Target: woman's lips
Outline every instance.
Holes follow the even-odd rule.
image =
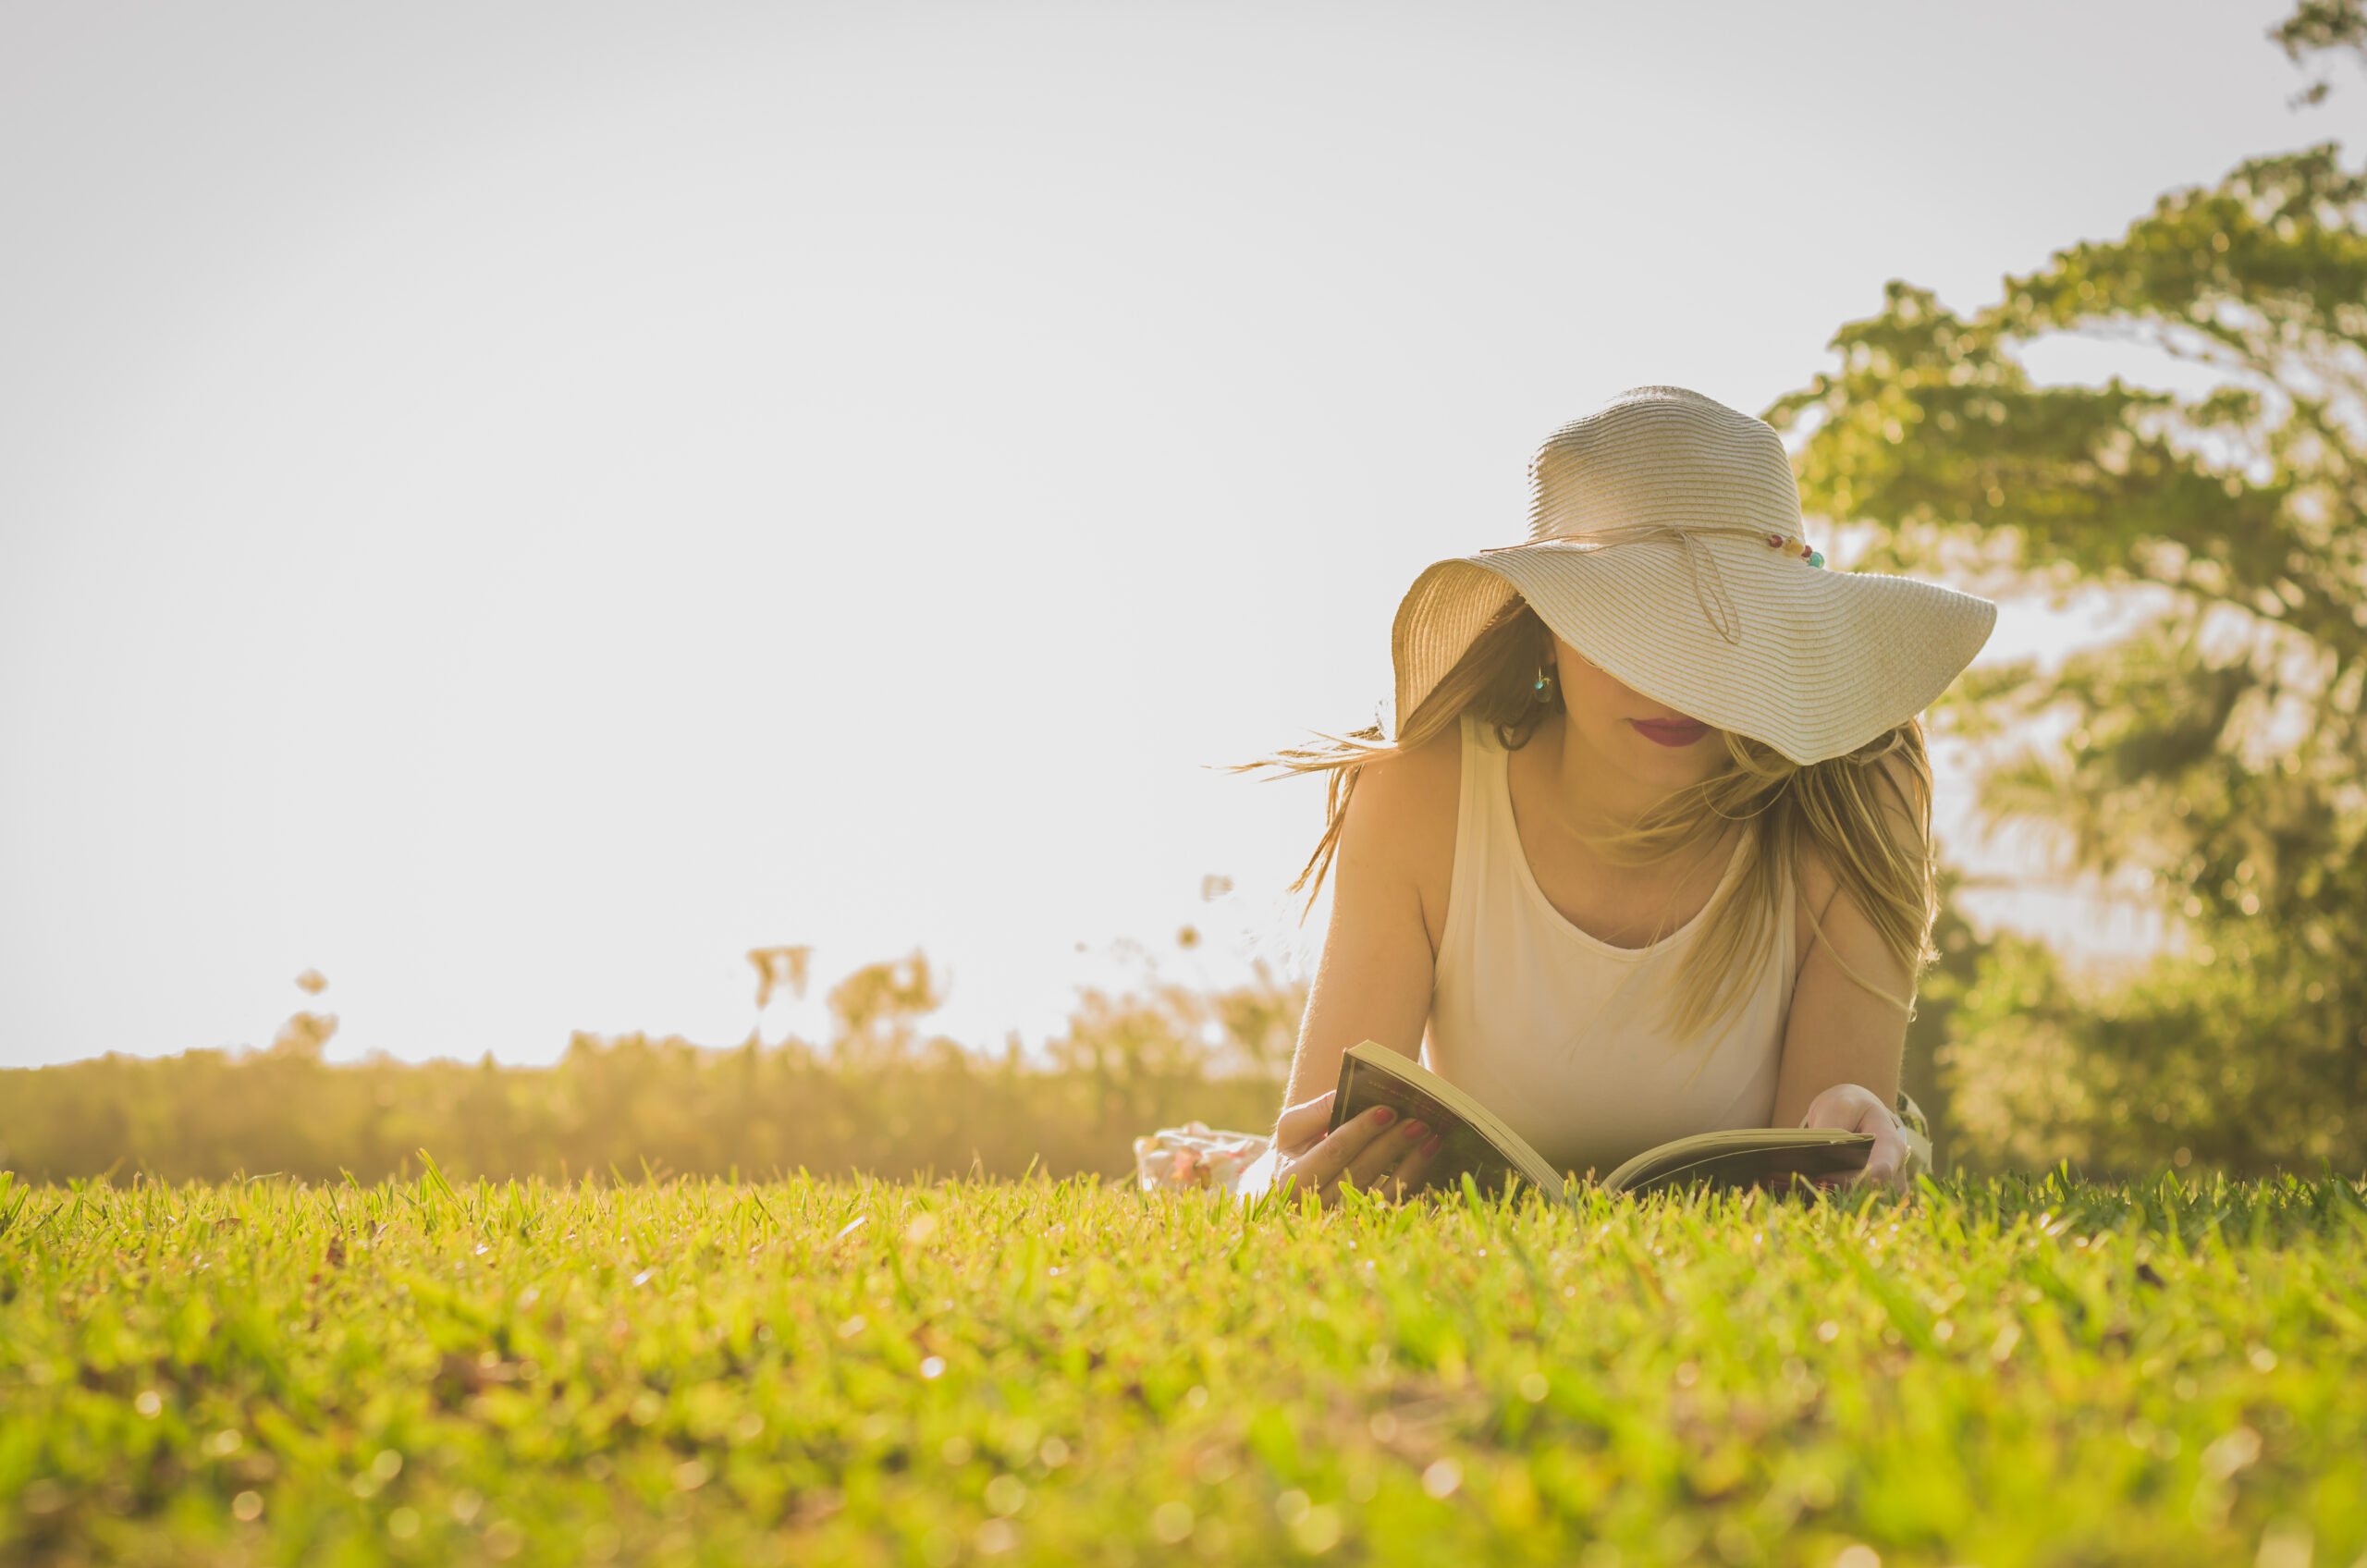
[[[1670,747],[1689,746],[1701,739],[1710,731],[1710,726],[1700,721],[1686,719],[1668,720],[1628,720],[1637,731],[1656,743]]]

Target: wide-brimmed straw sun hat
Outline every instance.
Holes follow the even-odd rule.
[[[1769,425],[1687,389],[1637,387],[1553,434],[1535,459],[1529,540],[1432,565],[1419,576],[1399,607],[1392,632],[1398,725],[1406,719],[1517,592],[1558,637],[1637,692],[1700,721],[1759,740],[1802,766],[1846,754],[1927,708],[1983,646],[1996,619],[1991,601],[1912,578],[1823,570],[1823,557],[1804,543],[1797,484],[1780,439]]]

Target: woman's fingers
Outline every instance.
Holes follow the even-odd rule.
[[[1382,1105],[1367,1109],[1292,1160],[1289,1174],[1301,1191],[1334,1185],[1341,1173],[1398,1119],[1395,1110]]]
[[[1442,1145],[1442,1134],[1432,1131],[1401,1160],[1391,1174],[1388,1184],[1392,1189],[1392,1195],[1401,1200],[1424,1186],[1429,1170]]]
[[[1907,1150],[1895,1115],[1875,1096],[1857,1085],[1844,1085],[1854,1092],[1844,1105],[1844,1112],[1855,1110],[1851,1130],[1872,1134],[1875,1140],[1865,1166],[1851,1180],[1850,1185],[1870,1184],[1894,1188],[1903,1185]]]
[[[1864,1167],[1847,1177],[1821,1179],[1820,1186],[1855,1186],[1868,1182],[1897,1189],[1905,1184],[1908,1150],[1895,1116],[1883,1101],[1862,1086],[1844,1084],[1828,1088],[1812,1101],[1801,1125],[1871,1133],[1875,1140]]]
[[[1278,1119],[1275,1137],[1277,1145],[1286,1150],[1305,1149],[1321,1140],[1327,1129],[1336,1091],[1328,1091],[1307,1101],[1285,1109]]]
[[[1384,1178],[1407,1157],[1420,1147],[1429,1135],[1429,1130],[1419,1120],[1399,1121],[1370,1141],[1344,1170],[1342,1180],[1364,1191],[1381,1185]]]
[[[1860,1130],[1872,1132],[1876,1137],[1866,1165],[1856,1178],[1857,1182],[1896,1188],[1904,1184],[1907,1148],[1895,1121],[1884,1114],[1878,1118],[1870,1117]]]
[[[1882,1112],[1881,1101],[1859,1085],[1844,1084],[1829,1087],[1812,1100],[1801,1123],[1802,1127],[1836,1129],[1846,1131],[1872,1131],[1865,1123],[1870,1111]]]

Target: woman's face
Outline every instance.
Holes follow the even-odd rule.
[[[1701,782],[1723,771],[1730,763],[1723,732],[1639,694],[1605,671],[1588,663],[1575,648],[1556,637],[1556,674],[1567,710],[1567,721],[1580,741],[1599,757],[1640,783],[1671,790]]]

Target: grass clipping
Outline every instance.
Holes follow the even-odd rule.
[[[1239,1206],[1091,1182],[451,1184],[433,1170],[418,1183],[0,1186],[0,1562],[859,1563],[1267,1562],[1813,1564],[2080,1562],[2349,1564],[2367,1541],[2367,1219],[2357,1185],[2339,1181],[2091,1186],[2065,1180],[1928,1183],[1911,1201],[1781,1202],[1761,1195],[1484,1201]]]

